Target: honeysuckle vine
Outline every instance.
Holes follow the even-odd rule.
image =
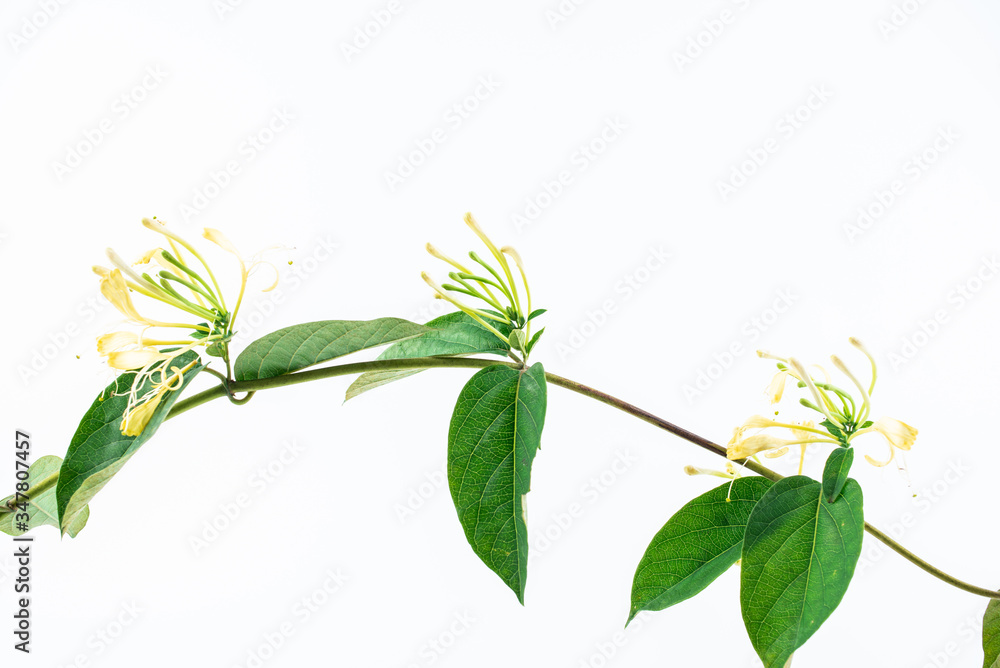
[[[0,529],[15,536],[47,523],[74,537],[87,525],[92,499],[164,422],[219,398],[246,404],[256,392],[342,376],[357,376],[346,393],[348,399],[428,369],[475,370],[458,397],[448,434],[448,482],[461,525],[474,552],[523,602],[527,575],[526,505],[532,462],[540,446],[549,386],[560,387],[622,411],[727,460],[722,470],[688,466],[685,473],[721,477],[725,483],[695,498],[671,515],[638,561],[626,622],[643,610],[662,610],[697,594],[729,568],[739,563],[741,608],[748,636],[766,667],[783,668],[837,607],[852,578],[865,531],[926,572],[963,591],[991,599],[984,618],[984,666],[1000,665],[1000,592],[959,580],[923,560],[863,519],[862,487],[849,476],[859,436],[878,436],[888,449],[886,457],[864,456],[871,465],[886,466],[914,448],[918,431],[907,423],[875,412],[872,401],[878,375],[876,360],[856,338],[849,341],[871,368],[869,375],[856,374],[835,354],[830,361],[846,382],[838,382],[821,366],[761,352],[778,367],[765,392],[775,410],[773,417],[754,415],[736,428],[728,445],[720,445],[623,400],[527,363],[543,329],[532,334],[533,321],[546,311],[533,308],[526,265],[515,248],[496,245],[469,214],[464,221],[487,250],[487,260],[473,250],[462,264],[428,243],[427,252],[448,266],[447,282],[421,275],[436,295],[459,309],[423,325],[396,318],[319,321],[286,327],[254,341],[234,357],[230,350],[239,311],[252,271],[265,264],[258,255],[246,261],[221,231],[205,229],[204,239],[237,258],[238,291],[228,302],[203,252],[156,219],[143,219],[143,225],[163,238],[164,245],[144,253],[131,265],[109,249],[111,268],[97,267],[102,292],[126,319],[129,327],[100,336],[97,350],[120,375],[96,399],[71,440],[64,460],[50,455],[35,462],[13,496],[0,502]],[[785,477],[763,465],[758,457],[773,458],[798,453],[798,475]],[[803,475],[809,446],[830,449],[820,476]],[[804,394],[792,408],[806,413],[785,418],[780,406],[790,381]],[[204,370],[219,383],[181,400],[180,396]],[[309,367],[375,348],[383,349],[374,360]],[[165,316],[135,306],[134,294],[158,304]],[[824,578],[809,577],[815,568],[823,570]]]

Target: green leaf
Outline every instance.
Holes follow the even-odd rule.
[[[29,486],[26,499],[24,493],[20,497],[13,495],[0,501],[0,506],[13,508],[12,512],[0,515],[0,531],[12,536],[20,536],[35,528],[47,525],[59,528],[56,503],[56,483],[63,460],[58,456],[42,456],[29,467],[27,482]],[[84,506],[67,529],[66,533],[74,538],[85,526],[89,517],[89,507]],[[28,529],[24,530],[18,528],[19,522],[26,522]],[[17,514],[27,512],[28,518],[17,519]],[[25,510],[13,505],[20,502]]]
[[[983,668],[1000,668],[1000,600],[992,599],[987,607],[983,623],[983,646],[985,655]]]
[[[533,335],[530,341],[527,346],[526,353],[529,354],[533,349],[535,345],[545,330],[544,327]]]
[[[166,418],[170,409],[185,389],[205,366],[199,363],[183,374],[182,386],[165,394],[140,436],[124,436],[119,429],[128,403],[128,395],[136,374],[132,372],[122,374],[99,395],[82,419],[72,440],[60,470],[56,490],[56,503],[60,527],[63,533],[67,533],[92,499],[156,431]],[[175,358],[171,366],[183,367],[199,358],[196,352],[189,351]],[[153,386],[148,379],[138,391],[141,396]]]
[[[547,312],[547,309],[536,309],[529,314],[526,321],[529,321]]]
[[[421,335],[427,331],[427,327],[397,318],[381,318],[369,321],[321,321],[296,325],[273,332],[251,343],[236,359],[234,369],[235,381],[245,381],[273,377],[300,370],[307,367],[358,351]]]
[[[747,477],[724,484],[690,501],[671,517],[655,536],[640,561],[633,580],[629,622],[642,610],[659,611],[692,597],[699,593],[737,561],[741,553],[747,521],[754,506],[774,483],[763,477]]]
[[[744,620],[751,641],[766,668],[784,668],[794,652],[805,643],[838,606],[846,591],[861,553],[864,526],[861,489],[856,480],[849,479],[836,503],[826,501],[822,484],[804,476],[795,476],[780,480],[769,490],[755,507],[748,521],[743,547],[740,601]]]
[[[521,370],[504,365],[491,366],[477,372],[460,392],[449,429],[448,468],[449,488],[467,539],[475,552],[514,592],[522,604],[527,573],[528,549],[525,496],[529,492],[532,460],[539,448],[546,408],[546,386],[544,369],[540,363]]]
[[[831,452],[824,467],[823,480],[823,491],[827,501],[832,503],[836,501],[848,479],[849,473],[854,460],[854,449],[839,447]]]
[[[427,323],[428,331],[416,337],[394,343],[378,356],[378,360],[415,358],[419,357],[468,355],[488,353],[504,355],[510,348],[491,332],[465,313],[460,311],[439,317]],[[358,377],[347,390],[346,399],[351,399],[367,391],[420,372],[420,370],[367,372]],[[500,333],[509,333],[510,327],[495,322]]]
[[[841,442],[846,444],[846,436],[843,431],[834,423],[828,419],[821,422],[820,425],[826,428],[829,433]]]

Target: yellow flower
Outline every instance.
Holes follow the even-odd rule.
[[[884,461],[878,461],[866,455],[867,461],[876,466],[884,466],[893,460],[896,450],[909,450],[915,442],[917,430],[898,420],[884,417],[875,422],[868,420],[872,406],[871,397],[877,377],[877,367],[874,358],[857,339],[851,338],[849,342],[866,356],[871,366],[871,381],[865,385],[837,355],[831,356],[832,363],[855,388],[856,394],[837,386],[825,369],[817,365],[806,366],[794,357],[783,358],[763,351],[757,351],[760,357],[777,361],[778,371],[767,388],[767,394],[772,404],[780,402],[783,396],[786,382],[789,377],[808,390],[808,398],[799,399],[800,404],[821,414],[824,419],[818,426],[811,421],[781,422],[760,416],[753,416],[736,429],[727,449],[729,459],[741,459],[759,454],[769,457],[777,457],[787,452],[789,446],[800,445],[802,449],[799,470],[801,474],[807,445],[815,443],[826,443],[852,448],[855,437],[870,432],[878,432],[886,438],[890,449],[889,457]],[[792,438],[786,439],[762,432],[749,437],[744,436],[749,429],[775,429],[787,430]],[[820,373],[814,376],[808,369],[817,369]]]
[[[785,439],[766,433],[762,432],[751,436],[743,438],[727,447],[727,458],[731,460],[740,460],[760,454],[770,458],[778,457],[788,452],[788,446],[814,443],[836,443],[832,439],[812,437],[803,438]]]
[[[739,473],[732,463],[728,462],[727,463],[724,471],[700,467],[689,465],[684,467],[684,472],[690,476],[705,475],[734,480],[740,477]]]
[[[786,381],[789,375],[790,375],[787,370],[781,370],[774,375],[767,389],[767,394],[771,404],[779,403],[783,395]]]
[[[152,389],[142,396],[132,400],[136,392],[136,387],[134,384],[130,398],[130,406],[125,413],[120,428],[124,436],[139,436],[143,431],[167,392],[179,389],[183,383],[183,374],[196,364],[198,360],[194,360],[182,368],[171,367],[172,376],[166,377],[162,366],[158,371],[160,378],[159,382],[154,381]]]
[[[233,309],[229,309],[215,274],[197,248],[157,219],[144,218],[142,224],[148,229],[163,236],[167,247],[154,248],[141,255],[134,264],[126,263],[112,248],[105,252],[113,268],[93,267],[100,277],[101,293],[128,321],[141,327],[141,331],[114,331],[100,336],[97,341],[98,352],[107,358],[108,365],[119,371],[136,371],[121,431],[128,435],[137,435],[142,431],[166,393],[181,386],[183,373],[197,362],[193,362],[180,369],[170,363],[181,354],[203,346],[210,355],[223,358],[229,368],[228,343],[234,333],[233,326],[252,270],[262,262],[254,258],[249,264],[240,257],[232,243],[217,229],[205,229],[204,237],[227,252],[237,255],[240,265],[240,290]],[[169,322],[144,316],[133,300],[134,293],[170,306],[182,315]],[[166,336],[150,336],[147,331],[152,328],[174,330]],[[150,383],[153,389],[140,394],[139,389]],[[196,263],[186,261],[186,255],[193,257]],[[275,288],[276,281],[267,290]]]
[[[889,464],[895,457],[895,450],[909,451],[915,442],[919,430],[903,422],[893,418],[883,417],[874,423],[870,429],[879,433],[885,438],[889,446],[889,458],[883,461],[877,460],[867,455],[865,457],[868,462],[877,467],[883,467]]]
[[[126,331],[119,331],[105,334],[97,338],[97,349],[99,354],[104,355],[131,345],[137,345],[139,337],[137,333]]]
[[[138,369],[169,360],[177,355],[173,354],[161,353],[157,348],[142,348],[134,350],[120,350],[111,352],[107,354],[107,361],[109,366],[115,369],[128,371]]]

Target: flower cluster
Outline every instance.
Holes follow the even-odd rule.
[[[826,370],[817,364],[811,367],[818,373],[812,374],[796,357],[784,358],[758,351],[759,357],[776,360],[778,369],[767,390],[771,403],[776,404],[781,401],[788,380],[796,381],[798,387],[807,389],[809,397],[800,399],[799,403],[821,415],[823,420],[817,424],[810,420],[784,422],[758,415],[751,417],[735,430],[727,449],[727,457],[732,460],[740,460],[760,454],[769,458],[779,457],[787,453],[792,446],[801,446],[799,470],[801,474],[806,448],[813,443],[831,444],[842,447],[852,447],[855,438],[866,433],[876,432],[884,436],[889,448],[888,458],[878,460],[866,455],[866,460],[874,466],[883,467],[894,460],[897,450],[909,451],[914,443],[917,435],[916,429],[894,418],[882,417],[874,421],[870,420],[871,398],[877,379],[877,367],[874,358],[857,339],[851,338],[850,343],[867,357],[871,366],[871,379],[867,385],[862,383],[837,356],[831,356],[832,363],[853,385],[859,398],[834,384]],[[786,437],[777,436],[772,432],[779,429]],[[750,436],[746,433],[755,430]]]
[[[110,332],[98,338],[97,349],[113,369],[135,372],[121,429],[123,435],[134,436],[141,434],[163,397],[183,384],[183,374],[196,365],[197,359],[181,367],[174,362],[180,355],[203,346],[209,355],[223,358],[228,366],[228,344],[234,333],[232,329],[251,271],[261,262],[255,258],[248,262],[244,261],[229,240],[217,230],[207,228],[202,232],[205,238],[239,259],[241,278],[240,290],[234,306],[229,309],[214,273],[197,248],[156,219],[144,218],[142,224],[148,229],[162,235],[166,243],[143,254],[136,262],[129,264],[110,248],[105,252],[113,268],[96,266],[92,269],[100,278],[101,294],[139,331],[127,330]],[[167,322],[145,316],[134,306],[133,293],[168,305],[181,313]],[[196,262],[188,262],[188,253]],[[275,288],[276,281],[267,290]]]
[[[543,309],[532,311],[531,294],[521,257],[512,246],[498,248],[482,230],[471,214],[466,213],[465,222],[487,247],[498,266],[499,270],[473,252],[468,253],[470,259],[485,271],[473,271],[442,253],[429,243],[425,246],[431,255],[445,262],[456,270],[447,275],[454,283],[438,284],[425,272],[420,275],[434,290],[436,298],[445,299],[471,317],[513,349],[522,352],[525,360],[544,330],[539,330],[535,335],[531,336],[531,320],[544,313]],[[483,303],[484,307],[470,307],[456,297],[455,293],[463,294]],[[524,292],[523,302],[508,257],[518,270]],[[508,330],[510,334],[505,334],[501,329]]]

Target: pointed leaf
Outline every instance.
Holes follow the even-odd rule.
[[[754,506],[774,483],[763,477],[747,477],[724,484],[690,501],[671,517],[653,539],[639,563],[633,582],[629,622],[642,610],[659,611],[696,595],[734,564],[740,558],[747,521]]]
[[[983,668],[1000,668],[1000,600],[994,599],[988,604],[983,623],[983,646],[985,655]]]
[[[778,481],[756,505],[748,521],[743,549],[740,599],[743,616],[750,640],[766,668],[784,668],[794,652],[805,643],[838,606],[847,589],[860,556],[864,529],[861,488],[855,480],[849,479],[836,502],[828,503],[822,484],[804,476],[795,476]]]
[[[491,332],[465,313],[459,311],[439,317],[427,323],[428,331],[416,337],[394,343],[378,356],[378,360],[412,358],[434,356],[450,356],[489,353],[505,355],[510,346],[501,341]],[[420,372],[415,370],[367,372],[359,376],[347,390],[346,399],[351,399],[367,391]],[[510,328],[496,323],[500,333],[509,333]]]
[[[236,359],[234,369],[235,381],[245,381],[273,377],[300,370],[307,367],[358,351],[421,335],[427,331],[427,327],[397,318],[382,318],[368,321],[346,321],[334,320],[299,324],[273,332],[251,343]]]
[[[142,433],[136,437],[122,435],[120,427],[128,402],[128,394],[136,374],[132,372],[124,373],[102,392],[80,422],[61,467],[56,489],[56,504],[62,532],[67,533],[89,502],[145,442],[149,440],[166,418],[171,408],[183,391],[205,366],[199,363],[184,374],[181,386],[176,390],[168,391],[160,402]],[[189,351],[177,357],[171,365],[182,367],[199,358],[197,354]],[[140,395],[152,387],[148,380],[139,391]]]
[[[0,531],[12,536],[20,536],[35,528],[47,525],[59,528],[56,504],[56,483],[63,460],[58,456],[42,456],[29,467],[28,480],[29,488],[26,495],[14,495],[0,501],[0,507],[14,508],[11,512],[0,515]],[[85,506],[76,516],[66,531],[73,538],[84,528],[89,517],[89,507]],[[22,521],[29,527],[25,530],[17,528]],[[18,517],[18,513],[27,513],[27,519]],[[35,492],[39,488],[43,489],[39,492]],[[14,507],[16,502],[20,507]]]
[[[834,502],[839,496],[848,478],[849,473],[854,460],[854,452],[853,448],[838,447],[830,454],[824,467],[823,482],[823,488],[827,501]]]
[[[527,346],[526,353],[530,354],[539,339],[546,329],[543,327],[534,334],[529,342]]]
[[[460,393],[449,430],[448,468],[449,488],[467,539],[475,552],[515,593],[522,605],[527,572],[528,544],[525,497],[530,489],[531,464],[539,447],[546,407],[546,383],[543,365],[536,364],[522,371],[505,365],[490,366],[477,372]]]

